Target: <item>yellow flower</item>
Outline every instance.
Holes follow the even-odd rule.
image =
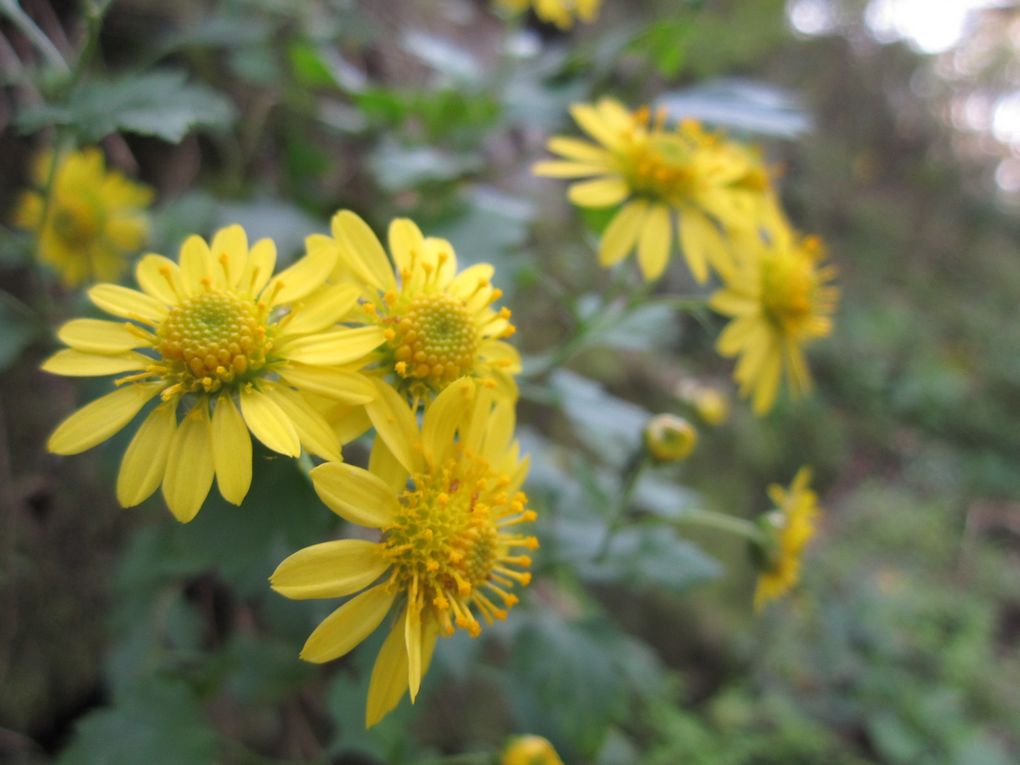
[[[266,238],[249,247],[245,231],[237,225],[220,230],[209,245],[199,236],[192,236],[182,245],[178,264],[156,253],[144,256],[135,268],[140,291],[111,284],[99,284],[87,292],[95,306],[122,320],[75,319],[61,326],[57,336],[69,347],[54,354],[41,367],[48,372],[70,376],[100,376],[128,373],[114,382],[116,389],[72,414],[57,427],[47,444],[50,451],[66,455],[80,453],[118,433],[153,397],[161,400],[145,418],[123,456],[116,492],[122,506],[133,506],[147,499],[160,485],[168,506],[180,522],[190,521],[200,509],[215,477],[221,494],[228,501],[240,505],[251,482],[251,433],[272,451],[298,457],[302,448],[325,459],[340,459],[339,444],[328,424],[301,396],[303,390],[360,405],[375,395],[369,380],[356,374],[357,365],[384,340],[381,328],[335,329],[334,324],[357,302],[358,290],[349,285],[315,293],[334,268],[335,252],[318,247],[273,278],[277,248]]]
[[[520,488],[527,471],[527,460],[521,460],[513,438],[514,406],[466,377],[450,385],[425,409],[420,430],[414,413],[397,391],[379,382],[379,397],[366,406],[378,433],[368,470],[337,462],[324,463],[310,472],[318,496],[335,512],[350,522],[380,530],[380,541],[337,540],[302,549],[282,562],[270,579],[272,588],[290,598],[330,598],[358,594],[332,613],[311,634],[300,653],[303,660],[319,663],[342,657],[375,630],[392,610],[397,612],[373,669],[368,694],[365,724],[370,728],[398,704],[408,688],[413,703],[428,667],[438,634],[451,635],[458,627],[477,637],[481,630],[479,616],[487,622],[503,618],[518,599],[511,589],[529,584],[531,559],[521,551],[537,548],[536,538],[515,533],[514,526],[536,518]]]
[[[752,229],[774,214],[775,203],[767,173],[758,155],[747,147],[726,140],[721,134],[708,132],[692,119],[667,129],[664,110],[653,118],[647,106],[631,113],[616,100],[604,97],[596,104],[575,104],[570,111],[576,122],[595,142],[560,136],[549,140],[548,148],[562,159],[537,163],[533,171],[539,175],[564,178],[591,178],[574,183],[569,190],[569,199],[580,207],[605,208],[625,203],[604,230],[598,257],[602,266],[611,267],[637,248],[638,263],[645,279],[650,281],[662,275],[672,250],[674,228],[678,229],[678,240],[692,274],[701,283],[709,277],[709,265],[719,270],[731,264],[731,254],[723,234],[733,229]]]
[[[817,237],[799,237],[784,225],[771,229],[769,244],[756,234],[742,237],[743,244],[735,268],[724,272],[724,287],[711,296],[710,307],[732,319],[718,339],[717,348],[726,357],[740,356],[734,375],[742,396],[752,395],[753,410],[758,414],[768,412],[775,400],[783,370],[792,396],[796,397],[811,389],[811,377],[802,353],[802,346],[815,339],[829,335],[839,291],[829,283],[835,278],[835,267],[820,264],[824,257],[824,248]]]
[[[788,490],[775,483],[768,488],[769,495],[776,507],[765,516],[763,526],[769,538],[758,579],[754,600],[755,609],[761,609],[767,602],[779,598],[791,589],[798,581],[803,548],[813,536],[815,531],[815,520],[819,512],[816,493],[809,488],[811,473],[809,468],[801,467]]]
[[[531,7],[539,19],[544,22],[553,24],[564,30],[568,30],[574,26],[575,20],[587,23],[593,22],[598,14],[601,0],[497,0],[500,5],[513,12],[520,13]]]
[[[644,435],[646,447],[654,459],[661,462],[671,462],[683,460],[690,456],[696,446],[698,438],[696,429],[686,419],[670,414],[660,414],[650,419],[645,428]]]
[[[513,739],[503,753],[500,765],[563,765],[563,762],[550,742],[541,736],[533,735],[525,735]]]
[[[53,178],[50,204],[47,210],[42,194],[36,191],[23,192],[14,211],[14,224],[35,232],[38,240],[37,252],[40,259],[54,268],[67,286],[74,287],[92,281],[115,280],[124,272],[127,259],[143,247],[149,228],[143,209],[152,202],[153,192],[149,187],[130,181],[118,172],[106,170],[102,153],[97,148],[87,148],[60,159]],[[45,150],[32,163],[31,180],[40,190],[47,184],[53,160],[53,153]]]
[[[515,332],[509,308],[493,309],[503,292],[492,286],[493,266],[481,262],[458,273],[456,254],[448,241],[425,236],[411,220],[397,219],[390,224],[388,238],[392,262],[370,227],[352,211],[340,211],[332,220],[333,238],[313,237],[315,241],[333,245],[338,253],[338,264],[334,276],[337,281],[361,285],[361,304],[346,320],[377,328],[384,333],[386,341],[377,354],[374,369],[417,405],[429,401],[452,381],[468,376],[494,387],[504,397],[516,400],[517,388],[512,375],[521,370],[520,354],[504,339]]]
[[[692,380],[683,380],[676,388],[677,397],[692,408],[700,419],[709,425],[716,426],[723,424],[729,418],[729,402],[727,397],[721,389]]]

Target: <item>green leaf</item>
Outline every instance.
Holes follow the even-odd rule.
[[[126,132],[157,137],[172,143],[178,143],[195,128],[221,128],[229,126],[235,118],[235,109],[224,96],[202,85],[187,84],[184,72],[164,70],[86,83],[76,89],[65,104],[43,104],[22,113],[18,121],[19,128],[25,132],[31,132],[50,126],[65,126],[71,129],[80,142],[94,142],[114,132]]]
[[[148,765],[179,765],[183,763],[210,763],[218,760],[215,734],[205,719],[200,704],[191,691],[182,683],[156,678],[147,678],[120,695],[113,706],[89,713],[77,725],[73,741],[57,760],[58,765],[120,765],[124,763],[144,763]]]

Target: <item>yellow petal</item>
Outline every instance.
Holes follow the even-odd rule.
[[[513,437],[516,423],[515,411],[516,407],[512,401],[498,399],[488,419],[482,455],[491,460],[496,460],[506,452]]]
[[[720,273],[729,273],[733,267],[733,261],[725,242],[717,228],[706,215],[696,210],[686,209],[679,222],[679,239],[685,258],[692,273],[699,283],[704,283],[708,277],[708,265],[712,266]]]
[[[316,493],[331,510],[352,523],[372,528],[383,528],[391,525],[400,508],[396,493],[379,478],[366,470],[340,462],[327,462],[313,469],[310,473]]]
[[[341,657],[354,648],[376,629],[385,617],[395,598],[396,593],[383,586],[376,586],[353,598],[331,614],[312,632],[301,651],[300,658],[313,663],[321,663]]]
[[[136,267],[135,273],[139,286],[150,296],[167,305],[174,305],[178,303],[183,292],[183,282],[178,265],[171,260],[161,255],[155,254],[147,254],[141,259]]]
[[[772,406],[776,398],[781,374],[781,356],[775,351],[767,356],[755,383],[752,404],[752,408],[755,414],[763,416]]]
[[[665,205],[653,205],[649,211],[640,238],[638,248],[638,261],[643,275],[646,281],[651,281],[660,277],[668,262],[671,239],[671,225],[669,211]]]
[[[454,279],[449,288],[450,292],[458,297],[466,300],[476,293],[480,285],[489,286],[495,272],[494,267],[487,263],[479,263],[466,268]]]
[[[304,334],[318,332],[330,328],[340,320],[356,303],[361,292],[354,284],[344,283],[326,286],[292,306],[292,314],[282,326],[281,336]]]
[[[355,329],[346,328],[283,340],[278,350],[281,356],[289,360],[312,365],[329,366],[342,365],[362,359],[385,341],[384,328],[377,326],[368,326]]]
[[[132,330],[128,323],[93,319],[74,319],[64,324],[58,331],[57,337],[67,345],[79,351],[103,354],[122,353],[148,344],[144,337]]]
[[[241,290],[252,296],[259,295],[272,276],[274,271],[277,257],[277,251],[274,241],[267,239],[261,239],[253,245],[249,253],[238,285]]]
[[[554,137],[548,140],[547,146],[550,151],[568,159],[591,164],[610,165],[613,156],[605,150],[587,141],[566,137]]]
[[[270,586],[278,593],[292,599],[331,598],[347,596],[361,590],[371,584],[386,571],[390,564],[388,559],[384,556],[378,543],[362,540],[345,539],[317,544],[300,550],[282,561],[270,578]]]
[[[605,147],[612,149],[620,145],[622,139],[619,134],[609,125],[592,105],[586,104],[575,104],[570,107],[570,113],[581,128]]]
[[[750,296],[725,289],[714,292],[709,301],[709,306],[719,313],[734,317],[748,316],[756,312],[758,305]]]
[[[213,279],[212,260],[208,246],[203,238],[193,234],[182,244],[179,257],[180,265],[180,271],[185,291],[190,295],[198,295],[203,293],[205,289],[204,283],[207,279],[211,284]]]
[[[75,377],[102,376],[143,369],[151,363],[151,359],[141,354],[131,352],[115,355],[98,355],[70,349],[63,349],[55,353],[43,362],[40,368],[49,373]]]
[[[369,226],[356,214],[348,210],[342,210],[333,217],[331,224],[332,233],[348,257],[360,262],[368,276],[372,285],[384,291],[397,288],[392,268],[381,243]]]
[[[339,441],[327,421],[298,394],[285,386],[273,383],[267,383],[262,390],[265,395],[277,405],[293,425],[297,432],[301,443],[309,452],[324,459],[338,461],[342,460]]]
[[[375,389],[366,377],[358,373],[339,368],[315,366],[291,363],[280,369],[280,377],[298,389],[350,404],[361,405],[371,401],[375,395]]]
[[[408,687],[408,662],[403,624],[399,619],[387,636],[374,665],[371,675],[366,706],[366,728],[371,728],[396,707]]]
[[[437,464],[443,464],[454,450],[454,433],[471,412],[475,391],[475,384],[471,379],[464,377],[448,385],[424,411],[422,427],[422,441],[427,455]]]
[[[101,284],[88,289],[88,295],[90,299],[96,306],[110,314],[123,318],[141,320],[153,325],[163,319],[168,313],[166,305],[160,301],[144,293],[114,284]]]
[[[399,218],[391,221],[388,232],[388,239],[389,247],[395,265],[398,271],[409,269],[413,258],[412,253],[421,251],[424,241],[423,233],[414,222],[408,219]]]
[[[569,187],[568,197],[572,203],[579,206],[597,208],[609,207],[621,203],[631,192],[623,179],[617,176],[608,176],[603,178],[575,183]]]
[[[420,606],[408,603],[405,616],[405,644],[408,660],[408,685],[411,702],[413,704],[420,689],[422,674],[422,630]]]
[[[160,384],[129,384],[92,402],[72,414],[59,424],[47,442],[47,449],[55,454],[71,455],[80,453],[104,441],[122,429],[160,389]]]
[[[376,391],[376,398],[364,407],[377,432],[400,463],[411,473],[420,472],[423,467],[421,456],[415,447],[419,442],[420,436],[415,416],[406,402],[391,386],[380,380],[373,380]]]
[[[118,502],[124,507],[132,507],[141,503],[153,494],[163,480],[170,446],[176,427],[176,402],[168,402],[156,407],[144,420],[124,453],[117,478],[116,491]]]
[[[221,394],[216,401],[212,419],[211,432],[213,461],[218,489],[225,500],[239,506],[249,491],[252,478],[252,446],[249,432],[244,420],[228,394]]]
[[[376,437],[371,450],[369,460],[369,472],[378,477],[390,488],[397,497],[406,488],[409,475],[407,470],[395,458],[383,439]]]
[[[624,206],[613,218],[603,233],[599,253],[599,261],[602,266],[607,267],[611,266],[623,259],[634,247],[645,222],[648,210],[648,204],[641,200],[635,200]]]
[[[274,401],[257,388],[242,389],[240,396],[241,411],[248,428],[261,442],[273,451],[293,457],[299,456],[301,451],[300,439],[294,424]]]
[[[474,398],[473,405],[462,422],[460,429],[460,443],[465,449],[477,454],[481,451],[482,444],[487,432],[494,399],[493,391],[487,387],[479,387]]]
[[[593,164],[587,164],[579,162],[555,161],[545,161],[536,163],[532,167],[532,173],[539,176],[557,178],[566,178],[583,177],[604,174],[607,168],[603,165]]]
[[[268,299],[272,307],[292,303],[310,294],[323,285],[333,269],[336,259],[336,252],[330,248],[315,248],[286,269],[275,276],[266,286],[262,294],[264,299]]]
[[[170,443],[166,472],[162,486],[162,493],[169,508],[179,522],[188,523],[196,516],[207,496],[212,484],[214,472],[210,422],[206,400],[200,399],[177,428]]]
[[[232,288],[236,287],[239,282],[248,259],[248,242],[245,230],[239,225],[235,224],[224,228],[216,232],[210,245],[211,254],[216,283],[221,286]]]

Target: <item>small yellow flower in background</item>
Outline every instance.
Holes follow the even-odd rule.
[[[684,380],[676,386],[676,397],[692,408],[699,418],[708,425],[715,426],[723,424],[729,418],[729,400],[725,393],[717,387],[701,383],[694,380]]]
[[[529,8],[533,9],[536,15],[541,21],[555,25],[561,29],[567,30],[573,27],[576,21],[588,23],[595,21],[599,11],[601,0],[496,0],[500,5],[513,12],[518,13],[525,11]]]
[[[477,264],[458,272],[456,253],[448,241],[425,236],[411,220],[397,219],[390,224],[388,238],[392,262],[370,227],[352,211],[340,211],[332,220],[333,239],[312,236],[313,240],[333,244],[339,253],[335,280],[362,285],[361,304],[347,319],[377,329],[385,335],[385,342],[377,354],[375,369],[417,406],[430,400],[451,382],[466,376],[492,386],[504,397],[515,400],[518,392],[512,376],[521,370],[521,359],[515,348],[503,340],[515,331],[509,308],[492,308],[503,293],[492,285],[494,269],[490,264]]]
[[[797,473],[789,489],[773,483],[768,490],[769,496],[776,508],[765,515],[760,525],[768,539],[762,551],[761,569],[758,578],[754,599],[755,610],[787,593],[798,582],[803,548],[815,534],[815,521],[819,513],[816,493],[809,488],[812,473],[808,467],[802,467]]]
[[[73,287],[96,281],[117,280],[125,270],[128,262],[143,246],[149,232],[144,209],[151,204],[154,195],[151,188],[131,181],[116,171],[107,171],[102,153],[98,148],[86,148],[61,158],[54,174],[48,210],[41,192],[49,178],[54,156],[52,151],[44,151],[33,160],[30,179],[39,191],[28,191],[21,195],[14,213],[15,225],[35,232],[38,239],[37,252],[40,259],[55,269],[66,286]]]
[[[249,491],[252,469],[250,432],[271,450],[296,458],[303,448],[325,459],[340,460],[339,443],[329,426],[298,392],[307,391],[360,405],[375,396],[370,381],[356,373],[357,366],[385,339],[380,328],[338,329],[333,325],[357,303],[358,291],[353,285],[317,292],[334,268],[336,255],[331,248],[317,248],[274,277],[276,247],[266,238],[249,247],[245,231],[237,225],[220,230],[208,245],[202,237],[192,236],[182,245],[178,264],[156,253],[144,256],[135,268],[140,291],[111,284],[99,284],[87,292],[94,305],[121,320],[75,319],[61,326],[57,336],[68,346],[44,361],[43,370],[66,376],[126,375],[113,381],[116,389],[72,414],[57,427],[46,445],[52,452],[67,455],[83,452],[116,434],[153,398],[161,399],[142,423],[123,456],[117,483],[117,499],[126,507],[139,504],[161,486],[168,507],[181,522],[191,521],[203,504],[215,476],[220,493],[228,501],[239,505]]]
[[[463,628],[476,637],[481,631],[478,615],[487,622],[503,618],[518,599],[511,589],[529,584],[531,559],[523,552],[538,547],[536,537],[517,534],[513,528],[536,518],[521,487],[529,466],[512,440],[515,421],[513,403],[496,398],[492,391],[465,378],[448,385],[424,412],[420,430],[415,415],[403,398],[389,386],[380,386],[380,397],[367,406],[378,434],[367,470],[334,461],[321,465],[310,472],[318,496],[336,513],[350,522],[380,530],[381,541],[337,540],[299,550],[281,563],[269,581],[274,589],[289,598],[336,598],[361,592],[328,616],[312,633],[301,652],[301,658],[318,664],[345,655],[376,629],[393,609],[397,612],[373,669],[367,699],[366,724],[370,728],[395,707],[408,689],[413,703],[427,671],[437,637]]]
[[[525,735],[513,739],[504,751],[499,765],[564,765],[562,760],[550,742],[541,736],[533,735]]]
[[[698,437],[696,429],[685,419],[671,414],[660,414],[650,419],[644,431],[644,436],[646,447],[653,458],[661,462],[671,462],[683,460],[690,456],[696,446]]]
[[[576,122],[595,142],[560,136],[550,139],[548,148],[562,159],[537,163],[535,174],[563,178],[591,178],[571,184],[568,198],[578,206],[590,208],[614,207],[624,203],[603,232],[598,261],[607,268],[637,249],[638,264],[646,281],[660,277],[668,263],[675,234],[691,271],[698,282],[707,281],[710,267],[720,270],[732,264],[732,255],[724,234],[734,229],[753,229],[774,215],[775,204],[767,173],[760,158],[749,148],[726,140],[720,133],[708,132],[692,119],[668,129],[663,110],[653,117],[647,106],[631,113],[617,100],[605,97],[596,104],[575,104],[570,111]]]
[[[754,233],[743,238],[736,267],[723,273],[724,287],[712,295],[709,305],[718,312],[732,318],[718,340],[717,349],[725,357],[740,356],[734,374],[742,396],[751,396],[754,413],[763,414],[773,406],[784,370],[791,396],[798,397],[811,389],[811,378],[801,347],[813,340],[830,335],[839,290],[830,285],[836,274],[834,266],[821,264],[825,254],[823,245],[816,236],[801,237],[784,225],[771,229],[769,243]]]

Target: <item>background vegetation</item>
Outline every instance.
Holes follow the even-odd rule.
[[[290,255],[340,207],[355,209],[378,229],[402,214],[452,241],[463,261],[492,261],[520,327],[515,340],[528,358],[520,416],[543,547],[526,601],[487,638],[442,641],[422,697],[367,733],[361,724],[372,645],[322,670],[296,661],[297,649],[330,604],[290,603],[266,589],[266,577],[286,553],[334,534],[338,524],[290,462],[266,458],[242,509],[212,502],[193,524],[178,526],[156,500],[129,512],[115,507],[112,478],[125,440],[74,459],[44,453],[45,434],[85,396],[83,388],[36,371],[59,320],[82,312],[84,302],[30,265],[31,240],[5,227],[0,250],[0,399],[0,760],[13,763],[484,762],[513,732],[544,734],[568,763],[734,764],[879,763],[1002,765],[1020,760],[1020,594],[1020,430],[1020,326],[1012,319],[1020,289],[1019,224],[1008,194],[1009,145],[957,118],[961,98],[1018,87],[1008,31],[1020,22],[1014,10],[985,11],[967,39],[936,57],[874,39],[862,3],[815,3],[835,13],[825,35],[797,35],[780,0],[605,2],[599,22],[568,34],[499,17],[483,2],[156,2],[119,0],[110,7],[79,83],[71,87],[13,24],[1,22],[0,209],[10,211],[34,150],[61,136],[101,142],[111,162],[158,189],[151,250],[173,255],[184,235],[239,221]],[[725,386],[730,368],[711,348],[721,320],[698,313],[680,319],[654,305],[623,317],[599,301],[611,278],[593,267],[594,219],[567,206],[561,184],[530,177],[547,134],[566,130],[569,103],[612,92],[632,104],[666,100],[759,141],[784,172],[783,197],[795,221],[826,238],[844,292],[834,335],[812,350],[818,392],[759,421],[736,400],[727,424],[704,428],[692,460],[653,472],[637,487],[635,511],[656,516],[697,505],[749,517],[767,508],[763,487],[813,463],[826,516],[794,597],[756,617],[750,609],[753,571],[740,542],[707,534],[653,534],[628,526],[602,560],[591,562],[619,487],[617,477],[649,413],[680,410],[676,385],[690,378]],[[22,2],[67,60],[78,60],[92,3]],[[576,336],[569,365],[545,375],[549,351]],[[674,267],[658,289],[690,295],[695,287]]]

